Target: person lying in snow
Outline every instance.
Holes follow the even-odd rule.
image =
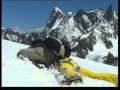
[[[71,50],[68,45],[64,44],[60,40],[49,37],[44,40],[39,39],[34,41],[33,42],[29,48],[24,49],[20,50],[17,54],[17,57],[22,57],[20,58],[25,57],[26,57],[30,60],[31,60],[34,65],[40,68],[43,68],[38,65],[39,64],[44,64],[45,66],[45,67],[49,68],[50,65],[56,62],[58,62],[59,59],[61,58],[61,59],[65,57],[69,57],[71,53]]]
[[[110,73],[105,73],[99,72],[101,73],[90,71],[92,70],[89,70],[79,66],[78,65],[74,60],[68,57],[65,58],[60,60],[58,64],[58,70],[60,73],[61,74],[64,76],[65,80],[64,79],[61,83],[65,85],[70,85],[72,82],[77,83],[81,83],[82,81],[82,76],[85,76],[83,75],[90,77],[91,78],[103,80],[111,82],[117,86],[118,86],[118,75]]]
[[[97,73],[81,67],[77,65],[77,63],[73,60],[70,58],[69,58],[71,53],[71,49],[66,45],[65,44],[63,45],[61,41],[56,39],[50,38],[51,37],[47,38],[44,41],[40,40],[35,40],[31,45],[29,48],[20,50],[17,54],[18,58],[20,55],[24,55],[22,56],[26,57],[32,61],[37,67],[42,68],[37,65],[40,64],[46,64],[44,65],[48,68],[50,65],[55,63],[55,61],[58,65],[58,70],[60,73],[60,74],[64,75],[65,80],[62,81],[62,84],[69,85],[73,82],[76,83],[81,83],[83,81],[82,78],[83,75],[93,78],[98,79],[104,80],[114,83],[117,87],[118,83],[118,75],[113,74],[109,73]]]

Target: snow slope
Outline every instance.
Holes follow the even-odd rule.
[[[86,57],[86,59],[93,60],[93,58],[97,58],[98,57],[97,63],[98,62],[103,62],[104,59],[101,58],[108,55],[108,52],[111,52],[112,53],[114,57],[118,57],[118,36],[115,40],[113,37],[108,40],[111,40],[112,44],[113,42],[113,47],[109,49],[107,49],[104,43],[103,44],[103,40],[102,42],[100,38],[99,39],[100,35],[100,32],[97,30],[95,30],[96,34],[95,32],[97,39],[97,41],[93,48],[93,51],[89,51],[89,53]],[[84,39],[86,37],[88,37],[86,36],[90,34],[89,33],[87,34],[82,36],[81,38]],[[110,30],[112,31],[113,30],[109,29]]]
[[[25,45],[5,40],[2,39],[2,87],[18,87],[16,86],[23,87],[60,87],[60,86],[54,75],[59,73],[57,71],[53,69],[49,69],[49,71],[47,68],[39,69],[36,67],[26,58],[23,60],[20,59],[16,57],[16,53],[21,49],[23,48],[27,48],[28,46],[29,45]],[[81,59],[77,57],[71,56],[80,66],[87,68],[96,72],[109,72],[113,73],[118,74],[118,67],[114,66],[107,65],[102,63],[98,63],[93,61]],[[72,87],[109,87],[114,87],[115,85],[109,82],[101,80],[95,79],[90,78],[86,76],[83,76],[83,83],[75,84],[73,83],[69,86]],[[61,80],[63,77],[61,76],[57,77]]]

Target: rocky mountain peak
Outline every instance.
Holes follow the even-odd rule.
[[[104,17],[107,21],[111,21],[114,17],[113,8],[112,10],[112,5],[111,3],[108,7],[107,11],[105,12]]]
[[[47,28],[46,26],[47,29],[51,29],[54,25],[57,19],[58,21],[58,18],[61,22],[62,20],[63,19],[65,15],[58,7],[54,7],[47,22],[47,26],[46,24]]]
[[[64,14],[60,8],[56,7],[54,7],[53,10],[53,12],[59,12]]]

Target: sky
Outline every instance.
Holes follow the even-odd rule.
[[[86,11],[96,10],[98,8],[102,8],[103,10],[107,10],[109,4],[112,4],[113,8],[113,10],[118,11],[118,0],[2,0],[2,27],[6,28],[7,27],[12,27],[10,28],[18,27],[24,31],[29,31],[31,29],[41,27],[45,25],[54,7],[59,7],[65,14],[69,12],[76,12],[81,9],[85,10]]]

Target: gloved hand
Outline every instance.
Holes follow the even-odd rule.
[[[80,66],[79,66],[75,69],[78,73],[80,70]]]
[[[67,76],[63,77],[66,79],[61,82],[63,85],[70,85],[73,81],[76,85],[78,83],[82,83],[83,82],[82,77],[75,75],[76,76],[66,77]]]

